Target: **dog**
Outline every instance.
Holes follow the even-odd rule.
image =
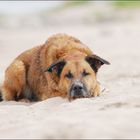
[[[10,65],[5,72],[5,78],[1,88],[2,94],[2,99],[6,101],[14,100],[17,101],[25,100],[34,101],[39,101],[58,96],[71,100],[79,98],[86,98],[99,96],[100,92],[100,86],[97,80],[97,73],[100,67],[104,64],[110,65],[110,63],[104,59],[96,55],[84,44],[78,39],[68,35],[64,34],[57,34],[52,36],[42,45],[33,48],[24,52],[17,57]]]

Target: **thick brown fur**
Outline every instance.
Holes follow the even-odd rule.
[[[93,55],[93,53],[87,46],[77,39],[73,37],[63,34],[58,34],[51,37],[47,40],[47,42],[42,45],[33,48],[24,52],[15,59],[7,69],[5,73],[5,78],[4,82],[2,86],[2,96],[3,100],[8,100],[6,101],[13,100],[20,100],[26,98],[30,100],[44,100],[51,97],[59,96],[64,97],[68,97],[68,91],[70,84],[71,84],[69,80],[65,78],[65,74],[70,70],[75,74],[75,78],[79,76],[78,75],[83,69],[87,70],[90,74],[87,78],[81,79],[81,80],[85,82],[87,86],[90,91],[92,96],[98,96],[100,92],[100,88],[96,78],[96,73],[91,67],[88,62],[85,61],[85,57],[92,55]],[[56,72],[45,72],[46,69],[50,67],[50,65],[59,60],[63,60],[67,63],[64,67],[60,77],[56,75]]]

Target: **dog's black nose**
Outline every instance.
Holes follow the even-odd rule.
[[[73,88],[74,91],[76,92],[80,92],[83,88],[83,86],[79,85],[75,85]]]

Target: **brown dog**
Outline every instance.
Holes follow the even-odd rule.
[[[44,44],[26,51],[17,57],[7,69],[5,75],[5,79],[2,88],[2,96],[3,100],[15,100],[17,101],[23,99],[28,99],[31,101],[39,100],[43,100],[52,97],[59,96],[64,97],[68,97],[69,99],[73,99],[83,97],[87,97],[98,96],[100,92],[100,88],[96,78],[97,72],[101,65],[106,64],[110,64],[107,61],[92,53],[92,51],[85,45],[77,39],[73,37],[63,34],[58,34],[49,38],[47,42]]]

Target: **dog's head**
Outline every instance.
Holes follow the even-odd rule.
[[[59,81],[58,85],[61,92],[65,94],[70,98],[68,99],[72,99],[84,97],[91,97],[91,90],[94,89],[97,83],[96,75],[98,71],[99,68],[104,64],[109,64],[109,62],[103,59],[96,55],[89,55],[91,56],[86,56],[78,58],[76,56],[75,59],[67,59],[59,60],[52,64],[47,70],[49,72],[55,72],[55,73],[59,79]]]

